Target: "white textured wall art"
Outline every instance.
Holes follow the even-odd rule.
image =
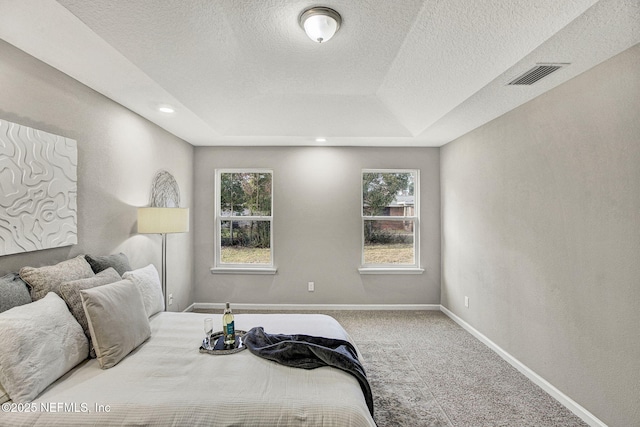
[[[77,148],[74,140],[6,121],[0,119],[0,256],[11,254],[72,245],[77,243]]]

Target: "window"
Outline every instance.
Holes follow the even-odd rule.
[[[251,169],[249,170],[216,170],[216,207],[215,211],[216,229],[215,266],[212,272],[220,271],[249,270],[256,272],[276,272],[273,268],[273,247],[272,243],[273,227],[272,204],[272,170]]]
[[[419,197],[419,170],[362,170],[362,264],[361,273],[389,272],[393,271],[419,273],[423,271],[419,268]]]

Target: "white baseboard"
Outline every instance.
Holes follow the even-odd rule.
[[[187,307],[182,311],[184,312],[191,312],[193,311],[195,307],[195,303],[193,303]]]
[[[440,311],[440,304],[262,304],[240,303],[233,303],[231,307],[235,309],[254,310],[283,311],[292,311],[337,310],[425,310]],[[192,311],[195,309],[206,309],[221,310],[225,308],[225,303],[193,303],[186,311]]]
[[[606,427],[608,426],[583,407],[563,393],[543,378],[500,347],[488,338],[445,307],[441,305],[441,311],[486,345],[519,371],[576,415],[590,426],[595,427]]]

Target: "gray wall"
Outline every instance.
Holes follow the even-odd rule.
[[[410,149],[311,147],[227,148],[195,147],[195,203],[196,217],[195,256],[196,303],[217,303],[228,301],[239,303],[289,304],[438,304],[440,300],[440,210],[439,149],[420,148]],[[421,172],[421,264],[425,271],[422,275],[360,275],[357,270],[360,264],[361,250],[360,224],[361,172],[362,168],[419,168]],[[214,262],[214,172],[216,168],[254,168],[259,167],[274,169],[274,258],[279,272],[275,275],[213,275],[209,272]],[[307,281],[315,281],[315,292],[307,292]]]
[[[640,78],[640,44],[631,49],[442,148],[441,153],[442,205],[442,304],[610,426],[640,426],[640,308]],[[464,308],[464,296],[470,296],[470,308]]]
[[[127,254],[134,269],[153,262],[160,272],[161,262],[161,240],[159,235],[137,235],[136,207],[148,205],[152,180],[158,170],[165,169],[172,173],[180,186],[183,206],[191,207],[193,186],[193,147],[125,108],[8,44],[0,40],[0,118],[77,140],[78,158],[78,245],[0,257],[0,274],[16,270],[25,265],[35,266],[50,265],[81,253],[104,255],[121,251]],[[192,233],[168,235],[168,291],[174,293],[174,303],[170,310],[183,309],[193,301],[193,255]]]

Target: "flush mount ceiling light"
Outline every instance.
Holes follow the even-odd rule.
[[[339,13],[332,9],[325,7],[314,7],[304,11],[300,16],[299,21],[300,25],[305,31],[309,38],[318,43],[322,43],[331,39],[340,27],[342,19]]]

